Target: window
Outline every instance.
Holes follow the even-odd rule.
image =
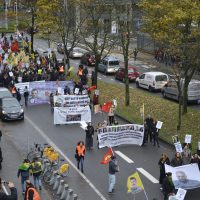
[[[145,74],[142,74],[140,77],[140,79],[144,79],[145,78]]]
[[[167,81],[167,76],[165,75],[157,75],[155,78],[156,81]]]
[[[134,69],[128,69],[128,73],[134,73],[135,72]]]
[[[109,64],[110,66],[119,65],[119,61],[109,61]]]

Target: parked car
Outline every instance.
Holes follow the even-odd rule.
[[[129,66],[128,69],[128,77],[130,82],[133,81],[137,80],[135,79],[140,76],[140,74],[135,67]],[[125,82],[125,68],[120,67],[116,72],[115,75],[115,79],[121,80],[121,81]]]
[[[110,56],[108,56],[103,59],[101,61],[98,66],[98,70],[101,72],[105,73],[103,74],[114,73],[120,68],[119,61],[116,57]]]
[[[88,66],[94,66],[95,64],[95,59],[92,53],[88,52],[84,54],[80,59],[80,63],[83,64],[87,65]]]
[[[147,72],[140,75],[141,76],[136,79],[136,86],[139,87],[147,89],[152,92],[153,91],[157,90],[161,90],[166,83],[167,83],[169,79],[168,75],[162,72]]]
[[[72,58],[81,58],[83,56],[84,52],[84,50],[80,48],[76,47],[74,47],[72,51],[70,51],[69,57]]]
[[[179,99],[179,93],[176,80],[172,79],[170,80],[169,80],[167,84],[166,83],[162,89],[162,94],[164,98],[168,98],[173,99],[178,101]],[[200,103],[200,81],[192,79],[189,84],[188,87],[188,102],[195,102]],[[181,82],[181,89],[183,92],[184,79],[182,79]]]
[[[16,98],[12,97],[5,97],[1,99],[0,100],[0,116],[3,122],[3,120],[15,120],[17,119],[22,120],[24,119],[24,111],[20,104],[19,103]]]
[[[4,87],[0,87],[0,99],[6,97],[12,97],[12,95],[10,91],[6,88]]]

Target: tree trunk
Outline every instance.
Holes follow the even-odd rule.
[[[124,59],[125,63],[124,62],[125,70],[125,105],[128,106],[130,105],[130,98],[129,89],[129,85],[128,70],[128,55],[125,55]]]
[[[180,131],[181,127],[182,117],[182,98],[183,100],[182,96],[182,92],[181,88],[180,79],[177,84],[178,88],[179,95],[178,99],[179,99],[178,109],[179,107],[178,112],[178,121],[177,128],[177,132]]]

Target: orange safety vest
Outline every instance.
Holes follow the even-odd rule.
[[[84,144],[81,148],[80,145],[78,145],[77,148],[78,156],[85,156],[85,147]]]
[[[78,70],[78,75],[81,76],[83,75],[83,70],[81,69]]]
[[[61,72],[64,72],[64,66],[60,66],[59,71],[59,72],[63,73]]]
[[[12,94],[15,94],[16,92],[16,87],[14,86],[11,91]]]
[[[29,190],[33,190],[34,193],[33,200],[40,200],[40,198],[39,194],[35,188],[31,187],[32,188],[28,188],[27,195],[26,194],[26,199],[28,200],[29,198],[28,193],[29,195]]]

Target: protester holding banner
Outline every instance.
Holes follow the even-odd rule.
[[[171,166],[175,167],[180,166],[183,164],[183,159],[182,161],[181,154],[177,152],[176,151],[175,156],[171,161]]]
[[[173,173],[169,172],[165,174],[167,175],[166,176],[163,181],[162,188],[163,188],[164,200],[168,200],[168,197],[174,193],[175,193],[175,187],[172,180],[172,174]]]
[[[165,168],[165,164],[168,164],[169,166],[170,162],[170,161],[167,154],[165,153],[163,153],[161,158],[160,159],[158,163],[160,169],[160,173],[159,182],[162,186],[163,180],[166,176]]]

